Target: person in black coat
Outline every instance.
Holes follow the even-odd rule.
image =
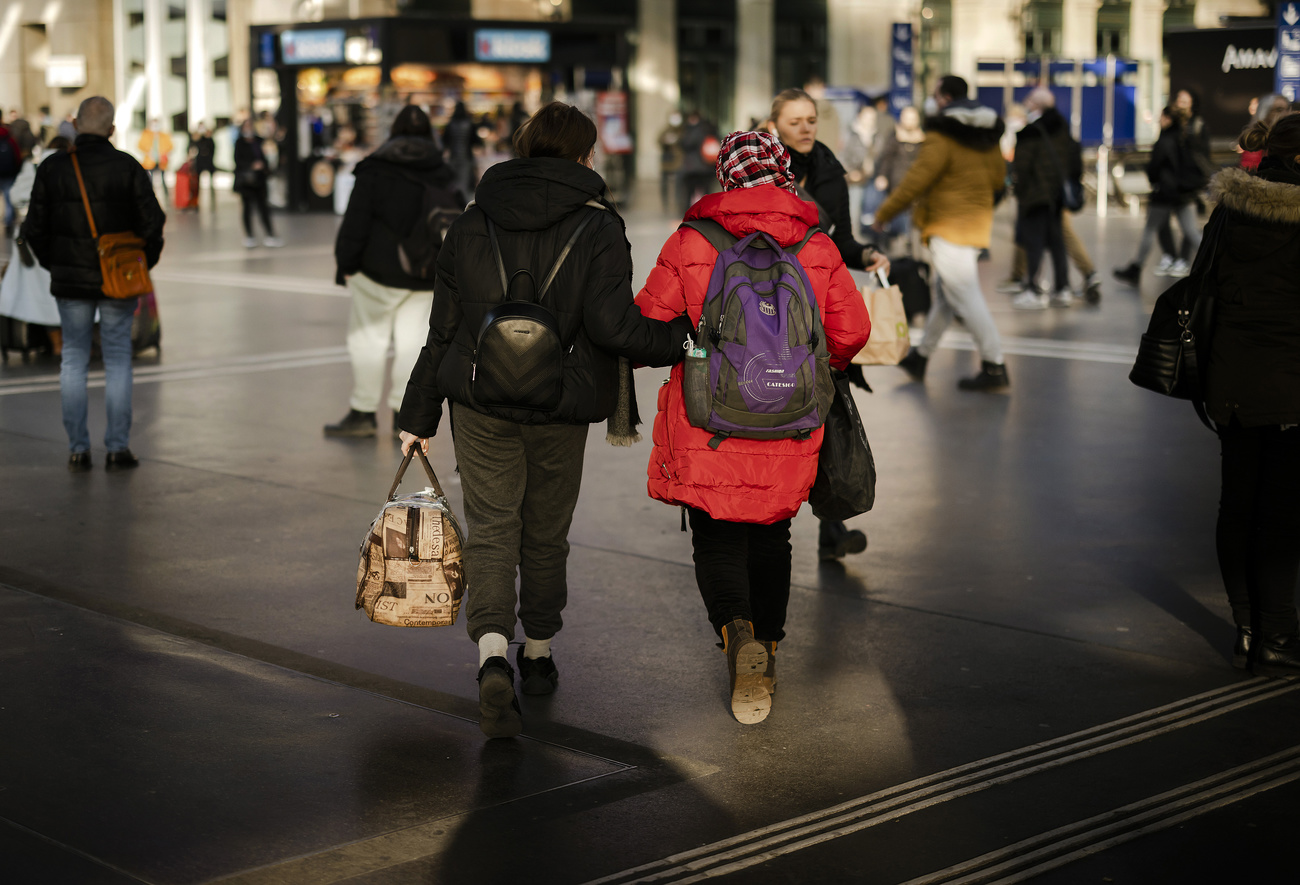
[[[1148,202],[1146,222],[1135,259],[1128,265],[1112,271],[1116,278],[1133,286],[1138,285],[1144,263],[1156,241],[1159,229],[1171,216],[1176,217],[1191,254],[1195,254],[1201,242],[1201,230],[1197,220],[1195,205],[1196,192],[1203,184],[1204,178],[1181,132],[1181,118],[1173,108],[1165,107],[1160,116],[1161,134],[1153,146],[1147,167],[1147,175],[1152,187]]]
[[[778,137],[789,151],[798,196],[817,205],[820,228],[831,238],[849,269],[889,272],[889,258],[872,244],[861,244],[854,238],[845,170],[829,148],[817,139],[817,104],[809,94],[799,89],[787,89],[778,94],[773,101],[767,124],[768,130]],[[841,521],[822,520],[819,529],[819,560],[828,561],[864,551],[867,545],[866,534],[860,530],[850,530]]]
[[[201,190],[202,176],[207,172],[212,207],[214,211],[216,207],[215,168],[215,141],[209,128],[205,123],[201,123],[196,133],[191,137],[190,152],[193,157],[196,190]]]
[[[428,198],[441,219],[449,220],[464,208],[466,197],[452,185],[453,172],[443,159],[428,116],[419,106],[405,106],[394,120],[389,139],[355,167],[356,182],[336,238],[336,283],[348,287],[352,305],[347,340],[354,381],[349,412],[341,421],[324,427],[326,437],[371,437],[377,433],[376,413],[383,387],[387,351],[391,341],[394,351],[388,403],[394,411],[394,435],[397,431],[396,418],[410,373],[427,335],[427,322],[433,302],[434,279],[399,256],[399,244],[415,234]]]
[[[240,195],[243,207],[243,222],[245,233],[243,244],[246,248],[252,248],[259,244],[253,232],[253,219],[255,211],[260,216],[266,235],[262,243],[268,247],[275,248],[283,245],[283,241],[275,236],[268,200],[268,164],[261,140],[257,133],[252,120],[248,119],[241,124],[239,137],[234,144],[234,188]]]
[[[1300,639],[1294,593],[1300,571],[1300,115],[1293,114],[1270,126],[1265,122],[1254,123],[1241,137],[1245,150],[1267,150],[1256,175],[1241,169],[1225,169],[1213,179],[1210,191],[1219,204],[1209,226],[1220,231],[1209,271],[1214,307],[1206,381],[1205,410],[1218,427],[1222,448],[1222,487],[1216,537],[1218,560],[1238,634],[1232,662],[1261,676],[1300,676]]]
[[[607,198],[604,180],[591,168],[597,135],[595,124],[577,109],[554,101],[534,114],[515,139],[520,158],[490,167],[477,188],[475,201],[450,228],[439,253],[427,342],[411,375],[399,416],[403,451],[417,442],[425,449],[440,425],[444,400],[450,400],[455,454],[461,477],[468,534],[464,555],[468,586],[467,627],[480,652],[480,728],[490,737],[516,736],[522,726],[507,649],[519,613],[526,641],[516,657],[524,693],[553,692],[559,677],[549,649],[566,602],[567,535],[579,490],[588,424],[611,418],[609,442],[631,444],[637,419],[629,362],[665,366],[680,360],[691,323],[684,317],[666,323],[644,318],[633,302],[631,258],[623,221]],[[577,237],[540,303],[554,316],[562,349],[561,394],[552,409],[480,404],[478,380],[509,367],[478,364],[478,339],[489,313],[506,301],[501,274],[518,281],[507,286],[514,297],[534,297],[516,271],[528,269],[539,287],[576,231]],[[523,344],[516,362],[525,362],[536,352]],[[525,372],[520,387],[532,378]]]
[[[60,378],[63,418],[70,445],[69,470],[79,472],[91,469],[90,443],[87,425],[87,378],[96,310],[100,318],[100,337],[106,377],[106,468],[112,470],[131,468],[139,464],[128,448],[132,414],[131,327],[138,299],[105,297],[97,243],[86,207],[87,201],[98,235],[130,231],[142,240],[146,266],[154,267],[162,252],[165,217],[154,193],[148,174],[137,160],[112,146],[114,105],[99,95],[82,102],[74,122],[78,133],[72,152],[53,154],[38,166],[22,236],[42,266],[51,272],[51,292],[58,302],[63,338]],[[78,166],[85,189],[84,199],[78,180]]]
[[[1069,285],[1067,257],[1062,222],[1063,205],[1062,188],[1066,180],[1078,182],[1082,173],[1082,159],[1078,144],[1070,135],[1068,122],[1055,107],[1055,99],[1049,88],[1037,87],[1026,96],[1027,123],[1018,133],[1012,169],[1017,203],[1016,242],[1026,249],[1026,271],[1022,290],[1011,302],[1016,309],[1044,309],[1050,306],[1070,307],[1074,300]],[[1050,297],[1038,288],[1038,275],[1045,252],[1051,252],[1055,284]]]

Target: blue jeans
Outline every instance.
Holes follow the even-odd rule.
[[[109,453],[128,449],[132,414],[132,350],[131,337],[133,318],[138,299],[83,299],[57,298],[63,334],[60,380],[63,421],[72,453],[89,451],[87,380],[96,308],[100,315],[100,338],[105,368],[107,425],[104,441]]]

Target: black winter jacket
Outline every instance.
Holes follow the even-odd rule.
[[[1077,181],[1082,176],[1082,159],[1079,144],[1070,136],[1068,121],[1054,108],[1047,108],[1037,120],[1024,126],[1017,135],[1013,167],[1016,199],[1019,211],[1024,212],[1043,207],[1062,208],[1062,186],[1065,180]]]
[[[606,184],[597,173],[573,161],[549,158],[511,160],[489,168],[476,190],[476,202],[451,226],[439,255],[428,339],[412,372],[398,418],[400,428],[423,438],[435,435],[446,398],[491,416],[524,424],[582,424],[604,420],[613,414],[618,400],[618,356],[651,366],[670,365],[680,358],[689,320],[667,323],[645,318],[633,302],[631,257],[622,219],[602,197]],[[487,313],[504,299],[485,218],[495,225],[507,275],[527,266],[540,282],[579,223],[593,212],[596,216],[584,230],[555,279],[543,303],[557,316],[563,341],[573,343],[564,361],[562,401],[553,413],[481,407],[475,402],[471,383],[477,337]],[[602,210],[585,205],[594,199],[607,207]]]
[[[434,139],[414,136],[399,136],[389,140],[355,167],[356,180],[343,221],[337,233],[335,252],[337,266],[336,283],[343,286],[345,276],[358,272],[383,285],[401,289],[429,290],[434,288],[433,280],[408,276],[402,271],[397,254],[398,243],[410,234],[424,201],[424,183],[444,190],[449,203],[463,207],[466,198],[451,183],[454,173],[442,158],[442,153]]]
[[[806,200],[810,197],[819,208],[819,225],[837,247],[845,264],[850,268],[861,270],[865,268],[864,249],[875,250],[874,244],[864,245],[855,239],[845,170],[829,147],[817,140],[807,155],[801,155],[791,150],[792,170],[800,187],[805,192],[799,195]]]
[[[1151,202],[1166,205],[1180,205],[1191,201],[1204,183],[1204,178],[1187,143],[1176,124],[1163,129],[1152,149],[1146,170],[1148,179],[1153,188],[1149,198]]]
[[[92,236],[70,154],[59,151],[38,166],[22,234],[42,266],[51,272],[51,293],[57,297],[90,299],[105,297],[96,243]],[[74,145],[99,235],[130,231],[145,240],[144,251],[149,268],[156,264],[162,251],[165,215],[156,198],[148,174],[136,159],[118,150],[102,135],[80,134]]]
[[[1227,214],[1210,271],[1215,307],[1207,374],[1206,409],[1212,420],[1227,425],[1235,415],[1242,427],[1300,424],[1300,172],[1270,163],[1267,157],[1258,175],[1232,167],[1217,174],[1211,184],[1211,195],[1220,202],[1215,212]]]

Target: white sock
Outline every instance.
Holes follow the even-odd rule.
[[[552,639],[537,640],[526,637],[524,652],[524,657],[532,659],[537,659],[547,657],[551,654],[550,650]]]
[[[505,658],[508,653],[508,638],[501,633],[490,632],[483,635],[478,642],[480,661],[480,668],[491,657],[497,656]]]

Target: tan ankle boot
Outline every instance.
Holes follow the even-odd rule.
[[[734,620],[723,627],[722,637],[730,675],[732,713],[741,724],[755,724],[765,719],[770,711],[771,697],[764,679],[765,672],[768,665],[768,651],[764,644],[754,638],[751,625],[748,621]]]

